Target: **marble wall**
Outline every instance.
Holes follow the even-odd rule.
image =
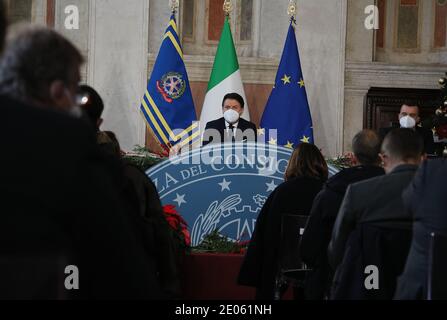
[[[314,122],[316,142],[326,155],[332,156],[342,152],[345,52],[346,19],[347,1],[343,0],[298,0],[297,29],[297,36],[309,101]],[[287,14],[288,1],[255,0],[255,10],[259,15],[254,23],[254,48],[252,57],[240,57],[239,62],[244,83],[248,90],[248,100],[255,101],[256,106],[250,106],[250,112],[256,116],[252,118],[258,124],[261,115],[267,98],[256,99],[257,92],[263,92],[262,96],[269,96],[265,92],[273,85],[279,61],[283,49],[289,22]],[[149,49],[149,73],[154,62],[169,14],[169,10],[164,1],[151,1]],[[197,86],[197,101],[203,100],[204,92],[200,90],[200,83],[208,83],[214,57],[208,56],[184,56],[190,79],[193,83],[193,89]],[[200,114],[201,106],[195,106]]]
[[[418,65],[407,63],[396,64],[392,61],[375,62],[374,33],[364,27],[365,7],[374,3],[374,0],[298,0],[297,36],[310,105],[315,127],[316,142],[327,156],[335,156],[349,150],[352,136],[363,127],[363,99],[371,86],[387,87],[436,88],[438,78],[447,69],[441,58],[438,65]],[[135,144],[144,145],[146,138],[146,128],[139,111],[140,101],[161,43],[162,37],[171,13],[167,0],[134,0],[130,1],[108,0],[56,0],[55,27],[74,42],[84,54],[87,62],[83,69],[83,79],[98,89],[106,103],[104,129],[115,131],[119,137],[124,149],[131,150]],[[288,1],[254,0],[256,17],[253,24],[254,32],[252,54],[239,58],[243,80],[246,87],[253,119],[257,125],[274,81],[288,26],[287,7]],[[214,56],[185,56],[185,61],[192,85],[196,108],[199,115]],[[80,31],[65,30],[63,26],[65,15],[63,8],[68,4],[78,5],[80,12]],[[35,0],[33,22],[40,23],[45,21],[45,0]]]
[[[365,7],[373,3],[373,0],[348,0],[348,7],[346,53],[345,86],[344,109],[343,145],[343,150],[347,151],[351,150],[351,141],[354,135],[363,128],[363,109],[365,97],[370,87],[438,89],[438,80],[447,69],[447,65],[443,64],[445,58],[439,56],[437,60],[425,60],[426,64],[421,64],[420,57],[413,57],[416,61],[411,62],[412,57],[407,54],[401,54],[402,60],[395,52],[393,58],[386,61],[378,62],[375,56],[374,32],[363,27],[363,23],[366,16],[364,12]],[[388,31],[387,38],[392,37],[392,33]]]
[[[89,67],[88,82],[99,90],[105,101],[106,106],[103,129],[114,131],[119,138],[120,142],[125,150],[132,150],[135,145],[144,145],[145,135],[145,125],[139,111],[142,97],[145,90],[147,78],[148,27],[149,5],[148,0],[134,0],[130,1],[112,0],[90,0],[90,23],[89,40],[90,40],[88,61]]]

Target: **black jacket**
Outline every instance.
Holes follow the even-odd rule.
[[[318,192],[320,192],[323,185],[323,181],[313,178],[305,177],[298,177],[282,184],[271,194],[261,210],[256,223],[255,229],[239,274],[238,283],[242,285],[253,286],[257,289],[256,295],[257,299],[268,299],[272,300],[274,297],[274,289],[275,277],[277,273],[278,258],[278,249],[280,238],[282,215],[287,214],[309,215],[313,201]]]
[[[371,223],[358,224],[350,236],[347,245],[347,250],[343,260],[337,271],[334,281],[330,298],[332,300],[391,300],[394,295],[398,276],[402,273],[407,257],[412,237],[412,232],[411,227],[402,229],[378,227]],[[374,281],[379,287],[367,288],[365,284],[374,284]],[[366,269],[372,266],[378,269]]]
[[[341,261],[346,251],[346,244],[351,233],[358,224],[365,223],[372,223],[390,228],[404,228],[412,225],[412,218],[408,211],[404,207],[402,199],[402,193],[404,189],[408,187],[418,167],[415,165],[400,165],[394,169],[391,173],[353,184],[349,186],[337,217],[334,227],[330,244],[328,250],[328,256],[330,264],[335,271]]]
[[[233,142],[233,137],[226,129],[225,120],[222,116],[220,119],[208,122],[205,129],[205,133],[203,137],[203,146],[212,143],[218,143]],[[256,125],[240,117],[238,124],[236,137],[234,139],[235,142],[257,142],[257,132]],[[214,135],[218,134],[218,136]]]
[[[19,261],[21,257],[56,257],[63,255],[68,258],[69,263],[78,267],[80,274],[80,289],[74,297],[107,299],[122,298],[155,298],[159,296],[154,262],[147,258],[141,245],[136,238],[126,214],[118,189],[116,177],[99,153],[93,131],[80,121],[59,113],[30,107],[0,95],[0,145],[2,152],[0,159],[0,191],[2,208],[0,214],[0,253],[2,260]],[[18,296],[4,290],[4,281],[0,287],[0,296],[7,298],[57,298],[44,288],[39,288],[45,291],[33,291],[45,275],[37,273],[33,281],[17,291]],[[28,272],[24,269],[28,277],[36,272],[30,263]],[[64,277],[65,266],[60,266],[57,275]],[[12,289],[17,278],[8,276]],[[64,292],[64,280],[57,289]]]
[[[416,132],[418,132],[423,139],[424,145],[424,150],[427,154],[431,155],[435,154],[436,147],[434,142],[433,133],[432,131],[426,128],[417,126],[416,128]],[[379,134],[382,140],[384,139],[387,134],[391,131],[397,128],[391,127],[387,128],[382,128],[379,130]]]
[[[312,269],[306,281],[306,298],[313,300],[320,300],[324,298],[330,285],[332,278],[332,274],[327,259],[327,251],[336,217],[347,189],[350,184],[375,177],[385,173],[382,168],[375,166],[358,166],[343,170],[328,180],[323,189],[316,197],[312,208],[307,226],[301,240],[301,254],[302,258]]]
[[[123,161],[123,167],[125,179],[123,191],[124,196],[130,207],[129,213],[132,223],[135,227],[135,232],[144,247],[148,257],[156,262],[157,272],[160,286],[166,299],[172,299],[180,296],[180,271],[184,250],[170,226],[165,218],[161,201],[155,185],[141,169],[126,161]]]
[[[396,295],[396,299],[425,299],[427,292],[426,281],[427,283],[428,262],[428,258],[430,235],[433,232],[447,236],[447,219],[445,201],[445,186],[447,174],[447,161],[444,159],[426,161],[419,170],[410,185],[403,194],[404,204],[410,211],[414,220],[413,229],[413,239],[405,269],[400,279]]]

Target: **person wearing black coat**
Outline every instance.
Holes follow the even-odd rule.
[[[433,232],[446,236],[447,234],[447,218],[445,206],[445,179],[447,176],[447,160],[443,159],[425,161],[410,184],[403,194],[403,200],[405,205],[410,211],[414,219],[413,228],[413,239],[408,256],[405,269],[398,281],[398,287],[396,291],[395,299],[404,300],[416,300],[425,299],[427,295],[428,261],[430,234]]]
[[[256,287],[256,299],[263,300],[273,300],[276,275],[279,257],[279,250],[281,223],[283,215],[290,214],[309,215],[314,198],[321,189],[328,176],[328,170],[326,162],[318,149],[314,145],[306,144],[301,144],[294,152],[290,160],[286,175],[286,182],[277,187],[275,191],[269,196],[258,217],[253,235],[239,273],[238,284]]]
[[[364,224],[378,226],[392,230],[401,229],[411,230],[413,219],[404,206],[401,197],[403,190],[408,187],[423,158],[423,139],[412,129],[397,129],[390,132],[383,142],[381,155],[386,175],[377,177],[350,185],[347,190],[339,212],[337,216],[328,250],[328,260],[333,270],[337,270],[333,279],[336,288],[339,282],[339,276],[345,273],[346,255],[350,253],[352,249],[348,244],[353,232]],[[395,254],[404,252],[408,254],[408,246],[403,246],[395,249]],[[393,278],[387,281],[396,281],[397,275]]]
[[[360,164],[343,170],[328,180],[323,189],[316,197],[313,204],[308,223],[302,236],[300,250],[303,261],[312,269],[306,278],[305,293],[306,299],[313,300],[322,300],[327,296],[333,274],[327,259],[327,250],[330,240],[333,228],[337,215],[347,189],[350,184],[385,174],[383,168],[379,167],[380,161],[379,155],[380,149],[380,138],[373,130],[363,130],[354,137],[352,144],[354,162]]]
[[[137,240],[125,212],[125,206],[118,190],[118,175],[102,156],[97,147],[93,130],[75,116],[79,114],[74,102],[82,56],[70,42],[52,30],[33,27],[18,35],[9,45],[0,63],[0,145],[2,152],[0,159],[0,191],[2,208],[0,212],[0,299],[144,299],[160,297],[154,261],[148,259],[141,244]],[[2,47],[6,28],[5,8],[0,2],[0,47]],[[69,290],[76,283],[75,276],[79,276],[79,287]]]
[[[55,275],[65,277],[64,271],[67,264],[79,267],[80,289],[73,291],[69,298],[94,299],[133,299],[156,298],[160,297],[154,261],[147,259],[142,246],[137,240],[125,213],[124,205],[114,178],[97,148],[93,132],[79,120],[52,111],[29,107],[4,96],[0,96],[0,144],[5,153],[0,159],[0,191],[3,208],[0,215],[0,255],[4,261],[17,257],[36,257],[35,262],[46,256],[55,257],[62,256],[68,260]],[[3,277],[0,296],[6,299],[56,299],[61,297],[46,287],[36,290],[46,273],[37,273],[33,281],[21,288],[17,278],[3,274],[12,284],[7,288]],[[30,277],[39,269],[29,263],[29,270],[23,269]],[[62,280],[57,289],[67,294]],[[7,290],[14,287],[15,292]]]
[[[149,177],[141,169],[122,157],[123,153],[116,135],[110,131],[99,131],[102,120],[101,116],[104,109],[104,105],[99,94],[91,87],[84,85],[79,90],[82,100],[81,107],[87,116],[86,120],[95,128],[98,146],[103,155],[108,158],[110,162],[117,164],[120,175],[119,185],[121,194],[126,204],[129,219],[139,242],[144,246],[147,256],[156,263],[157,275],[164,300],[179,297],[180,293],[180,267],[183,251],[169,226],[164,214],[161,201],[156,187]]]

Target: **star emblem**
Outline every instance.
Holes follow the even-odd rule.
[[[258,136],[265,135],[265,128],[259,128],[261,129],[257,129],[257,132]]]
[[[277,140],[273,138],[271,138],[269,142],[270,145],[277,145]]]
[[[292,143],[289,141],[287,141],[287,144],[285,146],[286,148],[293,149],[293,143]]]
[[[300,85],[300,89],[301,88],[305,86],[305,83],[303,79],[299,79],[301,80],[297,83]]]
[[[231,183],[231,181],[226,181],[225,177],[222,182],[217,184],[221,186],[221,191],[222,193],[225,189],[226,190],[230,191],[230,188],[229,187]]]
[[[184,198],[185,198],[185,195],[179,195],[177,192],[176,196],[178,196],[172,201],[177,202],[179,208],[180,207],[182,207],[180,206],[184,203],[187,203]]]
[[[300,141],[304,143],[310,143],[310,137],[303,136],[303,137]]]
[[[274,191],[277,187],[277,186],[274,181],[273,179],[271,182],[272,183],[266,183],[268,190],[267,188],[267,192],[269,192]]]
[[[280,80],[284,82],[283,83],[284,85],[292,83],[291,82],[291,76],[284,75],[284,77]]]

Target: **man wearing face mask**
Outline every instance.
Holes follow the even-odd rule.
[[[413,129],[417,131],[423,139],[424,143],[424,149],[425,153],[431,155],[435,153],[435,146],[432,131],[422,127],[418,125],[421,121],[419,114],[419,107],[410,103],[406,103],[402,105],[399,115],[399,122],[400,128],[404,128]],[[394,128],[380,128],[380,135],[383,140],[386,135]]]
[[[70,42],[52,30],[40,28],[29,28],[18,34],[9,44],[3,56],[3,42],[7,27],[5,1],[0,1],[0,110],[0,144],[6,156],[0,157],[0,188],[1,192],[0,227],[0,300],[107,299],[139,299],[160,298],[155,262],[149,259],[127,216],[127,208],[115,180],[115,174],[101,155],[95,143],[93,131],[83,122],[70,115],[79,116],[79,111],[74,106],[82,55]],[[76,265],[80,279],[79,290],[66,290],[64,282],[64,271],[67,265]]]
[[[16,31],[5,51],[4,56],[0,64],[0,93],[11,97],[24,103],[40,108],[51,109],[57,112],[68,114],[76,118],[81,118],[82,112],[76,100],[76,95],[80,78],[80,67],[84,61],[80,52],[66,39],[53,30],[40,27],[25,26]]]
[[[256,125],[240,117],[242,116],[244,109],[244,99],[238,93],[228,93],[224,98],[222,103],[223,113],[223,117],[219,119],[207,123],[203,140],[203,146],[212,143],[251,142],[256,142]]]

